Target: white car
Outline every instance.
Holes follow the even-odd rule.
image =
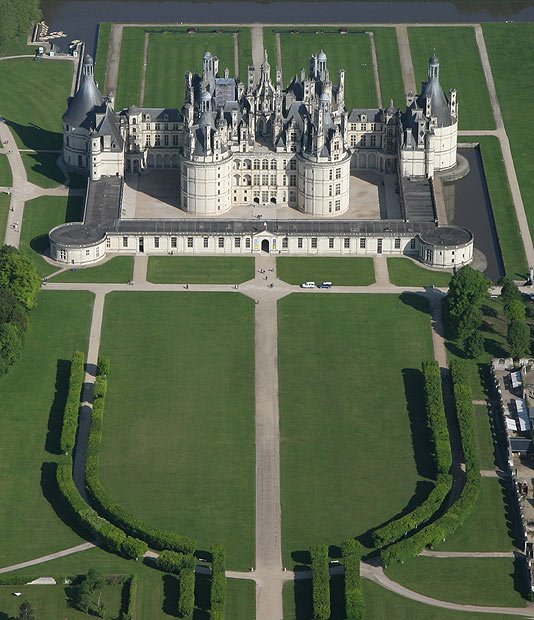
[[[308,281],[301,284],[300,287],[306,289],[312,289],[316,287],[316,286],[315,282]]]

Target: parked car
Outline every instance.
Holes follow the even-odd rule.
[[[315,282],[309,281],[301,284],[300,287],[306,289],[312,289],[316,287],[316,286]]]
[[[319,288],[323,289],[327,289],[331,288],[333,284],[329,281],[323,281],[319,286]]]

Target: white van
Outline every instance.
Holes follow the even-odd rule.
[[[316,286],[315,282],[309,281],[301,284],[300,287],[304,289],[312,289],[316,287]]]

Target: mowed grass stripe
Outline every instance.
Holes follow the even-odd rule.
[[[526,277],[528,269],[524,246],[520,231],[501,148],[498,138],[494,136],[459,136],[459,142],[479,143],[489,193],[505,267],[506,273],[514,279],[520,279]]]
[[[95,66],[94,73],[96,82],[97,82],[102,93],[104,93],[107,73],[108,55],[112,23],[106,22],[101,22],[98,27],[98,40],[96,52]]]
[[[145,107],[181,107],[185,94],[185,75],[188,71],[202,73],[202,64],[204,52],[208,51],[219,58],[219,75],[223,75],[225,66],[229,68],[230,75],[234,75],[234,49],[233,34],[229,32],[215,33],[202,32],[190,36],[183,31],[162,33],[156,32],[150,32],[149,41],[144,103]],[[169,74],[169,67],[173,69]]]
[[[118,79],[115,108],[118,110],[134,105],[140,105],[140,94],[143,71],[144,43],[145,29],[137,27],[125,27],[123,30],[121,47]],[[168,79],[167,86],[171,85],[173,80]],[[168,67],[173,65],[166,64],[168,77]],[[162,101],[158,106],[165,107]]]
[[[12,187],[12,174],[7,154],[0,154],[0,186],[8,187]]]
[[[317,295],[293,294],[278,303],[279,339],[278,351],[280,396],[282,513],[284,563],[291,566],[303,558],[299,555],[291,557],[292,552],[307,550],[314,543],[338,544],[345,538],[360,535],[394,517],[413,501],[417,504],[431,489],[430,483],[421,483],[421,475],[431,474],[430,448],[424,431],[426,424],[422,403],[421,361],[433,357],[429,317],[425,300],[413,295]]]
[[[387,262],[390,282],[397,286],[421,286],[426,287],[434,285],[440,287],[448,287],[452,273],[430,270],[418,265],[412,259],[401,257],[387,257]]]
[[[86,351],[87,347],[93,300],[93,295],[88,292],[43,292],[39,295],[37,308],[33,311],[22,355],[6,376],[0,379],[0,392],[2,396],[2,432],[0,436],[0,485],[2,489],[0,496],[0,528],[3,540],[0,550],[0,565],[4,566],[28,560],[78,544],[82,541],[56,513],[58,501],[52,469],[42,464],[55,460],[59,445],[60,423],[68,378],[69,361],[74,350]]]
[[[255,277],[254,257],[227,257],[213,256],[193,257],[189,256],[169,257],[150,256],[148,262],[148,269],[147,278],[149,282],[158,283],[187,283],[196,284],[200,283],[221,284],[239,284]]]
[[[252,34],[250,28],[244,28],[239,31],[238,40],[238,47],[239,53],[238,57],[239,65],[239,79],[246,85],[248,81],[248,65],[253,66],[252,45]],[[275,64],[275,59],[270,57],[268,58],[271,65],[271,69],[273,69]],[[233,70],[231,70],[229,75],[233,75]]]
[[[532,93],[534,89],[534,24],[483,24],[483,31],[499,101],[511,147],[513,158],[531,234],[534,230],[534,176],[532,172],[532,136],[534,136],[534,119],[532,113]]]
[[[300,75],[301,68],[305,69],[307,76],[309,72],[311,54],[317,54],[322,48],[328,57],[327,64],[331,79],[334,84],[338,84],[338,72],[341,68],[345,69],[345,99],[347,108],[357,107],[362,108],[377,108],[377,97],[372,62],[370,38],[364,33],[351,33],[344,35],[334,32],[323,31],[318,33],[308,30],[301,29],[296,35],[284,30],[280,35],[282,56],[284,85],[288,85],[295,75]]]
[[[5,193],[0,193],[0,243],[3,244],[5,236],[9,213],[9,209],[11,197]]]
[[[106,301],[100,352],[112,358],[101,454],[101,481],[113,497],[131,512],[157,526],[194,537],[202,550],[217,541],[227,545],[229,566],[242,569],[254,564],[255,483],[254,412],[254,302],[247,297],[229,293],[110,293]]]
[[[332,282],[334,286],[338,285],[365,286],[375,283],[375,277],[373,259],[368,257],[277,257],[277,277],[290,284],[296,285],[313,280],[318,285],[322,282],[327,281]]]
[[[447,96],[450,88],[456,88],[459,105],[459,128],[463,130],[476,129],[495,129],[495,122],[473,27],[413,27],[408,29],[417,90],[420,91],[420,82],[427,79],[428,61],[434,50],[440,61],[440,82]]]
[[[125,283],[131,280],[133,276],[134,256],[117,256],[98,266],[76,269],[76,271],[66,270],[53,278],[53,282],[82,282]]]
[[[397,38],[395,28],[373,28],[378,65],[379,79],[381,88],[382,100],[382,106],[387,107],[392,98],[395,107],[404,110],[406,102],[404,85],[403,84],[401,64]]]
[[[67,107],[67,99],[70,93],[74,66],[70,61],[47,61],[37,62],[32,58],[17,58],[19,59],[1,60],[0,65],[0,84],[9,85],[9,96],[0,97],[0,112],[14,133],[17,144],[20,148],[38,149],[62,149],[62,123],[61,118]]]

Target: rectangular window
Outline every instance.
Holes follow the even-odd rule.
[[[340,200],[336,200],[335,203],[335,211],[340,211]]]
[[[291,174],[289,180],[290,180],[289,185],[292,187],[296,187],[296,176],[295,174]]]
[[[164,146],[168,146],[169,144],[169,138],[168,134],[165,134],[164,137]]]
[[[345,238],[344,241],[344,248],[346,249],[350,249],[350,238]]]
[[[268,185],[269,179],[268,175],[266,174],[262,174],[261,177],[261,184],[265,186],[266,185]]]
[[[155,146],[160,146],[161,142],[161,138],[160,134],[156,134],[155,137]]]
[[[159,248],[160,246],[160,238],[158,237],[154,237],[154,246],[155,248]]]
[[[224,237],[219,237],[218,240],[218,247],[220,248],[224,248]]]
[[[178,135],[176,134],[174,134],[172,138],[173,146],[178,146]]]
[[[335,193],[336,195],[340,195],[341,191],[341,184],[336,184],[335,187]]]
[[[298,248],[301,249],[303,248],[303,238],[298,238]]]
[[[241,246],[241,238],[239,237],[235,237],[234,242],[235,249],[236,248],[240,248]]]
[[[106,239],[106,248],[110,248],[111,246],[111,239],[112,238],[108,237]]]
[[[376,147],[377,143],[377,138],[375,134],[372,134],[370,137],[370,146],[372,147]]]
[[[329,169],[329,180],[332,180],[333,178],[333,173],[332,169]]]
[[[413,238],[410,242],[410,249],[414,250],[416,247],[416,240],[414,239]]]
[[[158,131],[160,130],[160,123],[155,123],[155,130]]]
[[[401,245],[401,239],[399,238],[395,238],[394,244],[394,248],[396,249],[400,249]]]
[[[329,249],[333,249],[334,247],[334,238],[329,238]]]
[[[274,186],[277,184],[276,177],[277,179],[276,175],[271,175],[270,179],[270,183],[273,187]]]
[[[171,237],[171,248],[177,248],[177,237],[173,236],[175,237]]]
[[[187,237],[187,246],[188,248],[192,248],[193,246],[193,237]]]
[[[357,145],[357,138],[356,134],[351,134],[350,139],[350,146],[352,147],[356,147]]]
[[[204,237],[203,240],[203,246],[204,248],[208,248],[209,244],[209,239],[208,237]]]
[[[329,185],[328,188],[328,195],[330,198],[333,194],[333,189],[332,185]]]
[[[317,238],[312,238],[311,241],[311,247],[314,249],[318,248],[317,247]]]
[[[380,254],[382,253],[382,247],[383,241],[381,238],[377,240],[377,253]]]
[[[282,241],[282,247],[283,249],[287,249],[288,247],[288,238],[286,237],[284,237]]]
[[[366,247],[366,238],[360,238],[360,249],[365,249]]]
[[[341,177],[341,168],[337,168],[336,171],[336,179],[340,179]]]
[[[296,161],[295,159],[291,159],[290,162],[289,166],[290,170],[296,170]]]
[[[245,240],[245,247],[248,249],[250,249],[251,245],[251,240],[248,236]]]
[[[90,251],[88,248],[85,252],[85,255],[88,256],[90,255]]]
[[[122,246],[126,248],[127,246],[128,248],[128,237],[123,237],[122,240]]]

